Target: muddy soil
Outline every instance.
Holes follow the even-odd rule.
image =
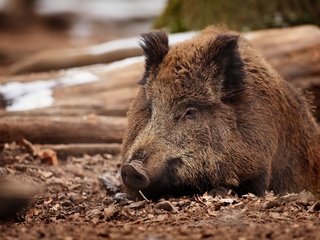
[[[118,185],[117,174],[120,164],[119,156],[108,155],[84,156],[80,158],[70,157],[57,163],[50,157],[45,160],[31,153],[26,147],[15,144],[6,145],[1,154],[1,180],[6,178],[27,179],[35,184],[40,189],[28,206],[9,218],[3,219],[0,225],[0,233],[1,239],[129,239],[320,239],[320,203],[319,198],[307,192],[282,196],[276,196],[272,193],[266,193],[266,197],[259,197],[249,194],[239,198],[231,192],[221,196],[210,193],[198,196],[162,199],[158,201],[138,200],[130,200],[120,191]]]

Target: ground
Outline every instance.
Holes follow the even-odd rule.
[[[24,146],[12,144],[6,146],[1,155],[2,163],[1,173],[3,179],[14,176],[18,179],[27,179],[32,181],[38,192],[26,208],[19,211],[16,217],[3,220],[0,226],[1,239],[133,239],[294,239],[320,239],[320,200],[310,193],[305,192],[283,196],[276,196],[268,192],[265,197],[259,197],[249,194],[240,198],[230,192],[223,196],[215,196],[209,193],[199,196],[163,199],[158,201],[138,200],[128,200],[124,194],[119,192],[117,174],[120,164],[119,156],[106,155],[86,156],[79,158],[71,157],[57,162],[45,160],[32,153]]]

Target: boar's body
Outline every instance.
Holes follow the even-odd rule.
[[[318,187],[320,163],[319,132],[318,126],[311,114],[307,101],[300,92],[284,81],[260,55],[252,48],[248,42],[235,33],[219,28],[209,27],[193,39],[179,44],[169,49],[167,36],[163,31],[143,35],[141,44],[146,56],[146,67],[139,92],[133,101],[128,114],[129,125],[124,138],[122,152],[123,162],[121,174],[125,189],[134,196],[140,189],[148,198],[158,198],[164,195],[176,196],[203,192],[220,187],[232,189],[241,195],[250,192],[262,196],[267,189],[280,194]]]

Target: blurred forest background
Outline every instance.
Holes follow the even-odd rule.
[[[158,0],[154,1],[144,0],[0,0],[0,75],[5,75],[5,67],[29,54],[46,49],[51,49],[84,46],[107,41],[112,39],[132,36],[136,36],[151,29],[154,20],[161,12],[165,6],[165,0]]]
[[[172,32],[176,32],[201,29],[208,25],[212,24],[223,23],[236,30],[243,31],[277,27],[285,27],[303,24],[320,24],[320,1],[316,0],[271,0],[267,1],[259,0],[245,0],[247,1],[236,0],[169,0],[166,8],[164,12],[155,22],[155,27],[159,28],[164,27],[168,28]]]
[[[153,28],[165,28],[170,32],[180,32],[201,29],[210,24],[218,24],[223,23],[236,30],[245,31],[277,27],[285,27],[303,24],[320,24],[320,0],[272,0],[268,1],[256,0],[241,1],[237,0],[141,0],[0,0],[0,75],[4,74],[7,66],[31,53],[49,49],[84,46],[103,42],[117,38],[136,36]]]
[[[55,1],[51,0],[0,0],[0,23],[2,27],[18,28],[24,27],[34,22],[37,18],[46,16],[46,23],[54,27],[61,28],[69,26],[76,17],[75,15],[82,15],[82,18],[95,18],[100,20],[126,20],[130,19],[141,20],[157,17],[152,25],[156,28],[166,28],[172,32],[177,32],[200,29],[210,24],[223,23],[237,30],[251,30],[274,27],[283,27],[301,24],[320,24],[320,2],[317,0],[274,0],[267,1],[257,0],[248,0],[244,1],[236,0],[159,0],[152,1],[142,0],[122,0],[118,1],[114,0],[59,0]]]

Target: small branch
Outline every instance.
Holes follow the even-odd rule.
[[[151,201],[147,198],[146,197],[142,192],[143,191],[139,190],[139,194],[143,197],[142,198],[148,202],[149,202]]]

